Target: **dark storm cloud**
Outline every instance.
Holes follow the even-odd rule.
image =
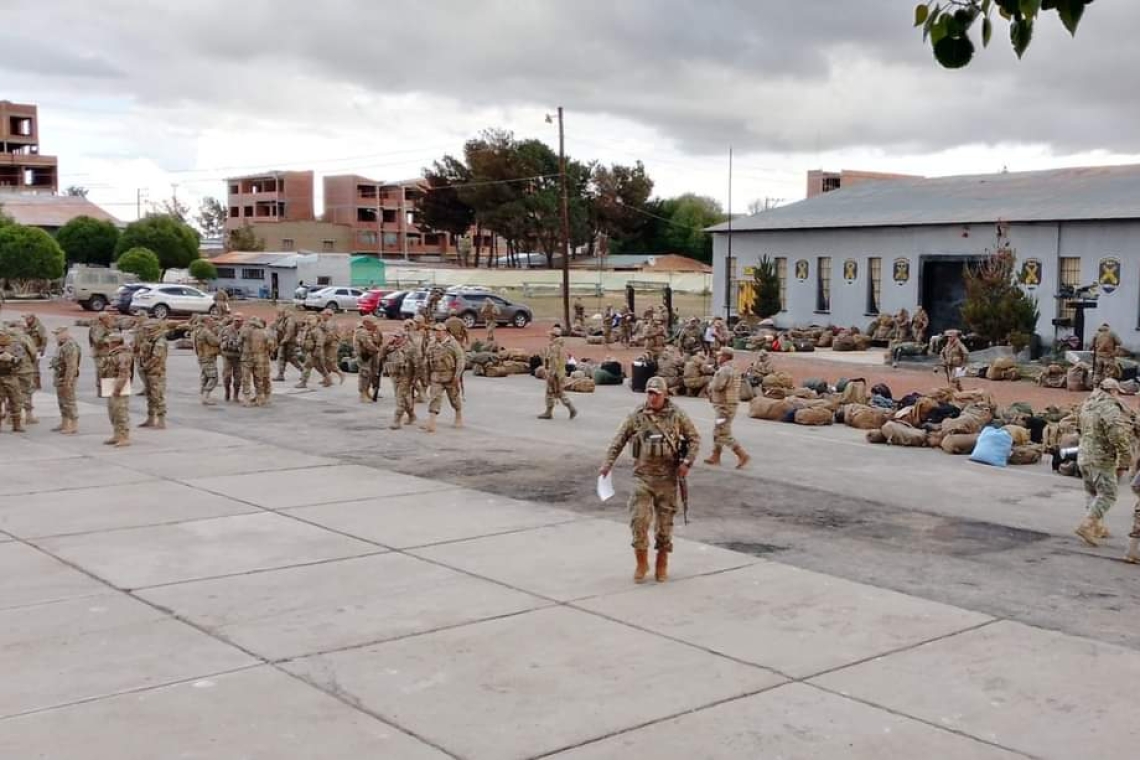
[[[691,152],[717,151],[730,142],[742,150],[811,151],[867,146],[924,151],[977,143],[1047,143],[1060,152],[1102,148],[1126,153],[1140,150],[1136,131],[1140,54],[1128,38],[1140,17],[1140,4],[1102,2],[1091,6],[1077,39],[1069,39],[1051,15],[1041,24],[1025,61],[1013,58],[1000,23],[992,45],[965,71],[940,70],[910,23],[912,3],[895,0],[577,0],[423,1],[404,3],[328,0],[319,3],[203,0],[178,5],[120,0],[15,0],[30,9],[51,6],[53,19],[81,60],[102,61],[109,71],[127,72],[112,86],[145,104],[204,106],[229,113],[308,119],[323,107],[321,82],[347,83],[376,94],[422,93],[455,99],[465,106],[562,104],[572,111],[616,115],[650,125]],[[37,73],[54,75],[57,87],[82,74],[73,66],[56,64]],[[0,74],[28,71],[5,56]]]

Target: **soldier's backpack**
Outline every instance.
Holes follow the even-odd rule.
[[[888,444],[909,447],[925,447],[927,434],[923,430],[895,421],[891,421],[884,424],[881,430]]]
[[[808,408],[800,409],[795,412],[793,421],[798,425],[819,426],[833,424],[834,416],[830,409],[823,407],[814,407]]]
[[[796,402],[788,399],[771,399],[760,395],[751,400],[749,407],[749,414],[750,418],[774,421],[782,420],[797,407]]]
[[[944,435],[941,445],[942,450],[948,454],[959,455],[963,455],[972,453],[979,437],[977,433],[959,433]]]
[[[1010,454],[1008,464],[1013,465],[1030,465],[1039,463],[1042,457],[1042,451],[1040,446],[1032,445],[1021,445],[1019,446],[1014,446]]]

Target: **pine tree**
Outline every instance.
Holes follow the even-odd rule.
[[[1015,252],[1004,243],[978,264],[965,267],[966,300],[962,310],[963,319],[970,332],[978,334],[994,345],[1010,344],[1017,350],[1024,348],[1035,331],[1039,315],[1036,300],[1028,295],[1017,283],[1015,268],[1016,262]]]

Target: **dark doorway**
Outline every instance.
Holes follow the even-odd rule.
[[[271,272],[271,298],[274,303],[278,300],[279,292],[279,281],[277,272]]]
[[[966,297],[964,268],[977,257],[951,257],[925,258],[921,259],[921,304],[928,314],[930,320],[929,335],[935,335],[947,329],[965,329],[962,319],[962,310]]]

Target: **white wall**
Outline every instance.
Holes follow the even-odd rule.
[[[444,286],[459,285],[479,285],[495,288],[520,288],[523,283],[561,285],[563,273],[558,269],[438,269],[394,266],[390,261],[387,266],[386,275],[388,282],[425,280],[430,283]],[[618,272],[577,269],[570,269],[570,285],[593,286],[600,282],[603,290],[610,291],[624,290],[627,281],[652,282],[670,285],[675,291],[701,293],[712,286],[712,275],[697,273]]]

